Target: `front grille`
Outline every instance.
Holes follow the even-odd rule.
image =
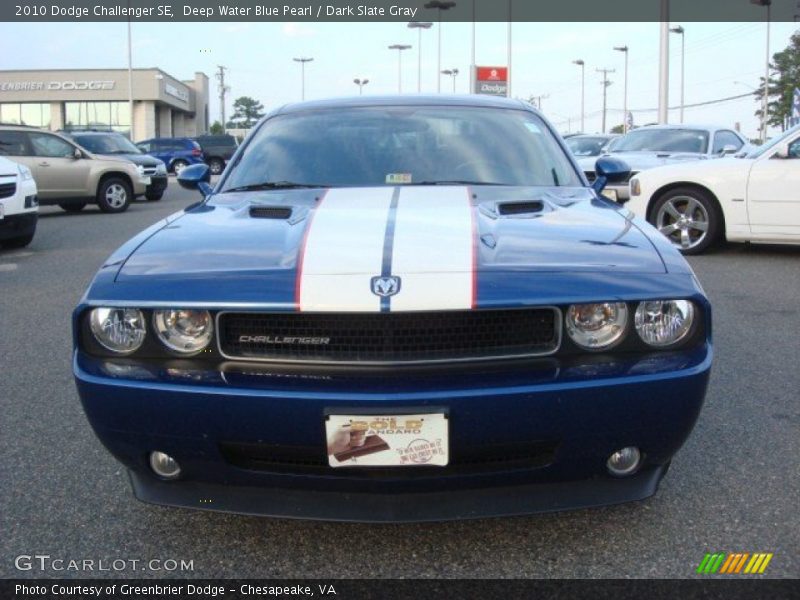
[[[228,358],[302,362],[374,363],[382,364],[491,359],[547,355],[556,351],[560,342],[560,321],[557,308],[545,308],[498,310],[479,310],[391,313],[255,313],[227,312],[218,314],[218,325],[220,352]]]
[[[10,183],[6,183],[0,184],[0,198],[6,198],[12,196],[16,193],[16,185],[15,181]]]
[[[155,175],[157,170],[156,167],[144,167],[143,172],[145,176],[151,176]]]
[[[220,453],[229,464],[244,469],[277,473],[288,473],[374,479],[436,477],[449,475],[500,472],[515,469],[543,468],[553,462],[558,443],[547,441],[533,441],[516,443],[479,445],[451,450],[450,464],[444,467],[405,467],[330,468],[324,445],[314,446],[297,446],[223,442],[219,444]]]

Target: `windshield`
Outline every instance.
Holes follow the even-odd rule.
[[[638,151],[651,152],[672,152],[707,153],[709,135],[707,131],[695,129],[643,129],[630,132],[613,145],[612,152],[634,152]]]
[[[80,145],[95,154],[139,154],[142,152],[126,138],[121,135],[108,134],[110,135],[73,135],[73,139]]]
[[[571,152],[577,157],[584,157],[599,156],[603,148],[608,142],[610,138],[604,137],[585,137],[573,136],[565,141]]]
[[[376,186],[406,184],[430,185],[451,183],[490,184],[521,186],[582,186],[565,152],[538,116],[525,110],[462,107],[390,106],[329,109],[277,116],[264,123],[249,142],[241,159],[232,169],[224,182],[222,191],[274,183],[316,186]]]
[[[769,151],[782,142],[800,132],[800,125],[796,125],[779,136],[772,139],[750,152],[747,156],[749,158],[757,158]]]

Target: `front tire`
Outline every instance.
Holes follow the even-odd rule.
[[[172,165],[172,169],[175,174],[180,176],[181,171],[188,166],[187,162],[183,160],[175,160]]]
[[[213,158],[208,161],[209,170],[211,175],[217,175],[221,174],[224,169],[225,165],[224,161],[217,158]]]
[[[164,194],[163,192],[158,192],[160,193],[152,193],[146,194],[145,198],[146,196],[147,201],[152,201],[152,202],[161,200]]]
[[[125,211],[129,207],[132,197],[132,192],[130,184],[121,178],[112,177],[102,181],[98,189],[97,198],[97,202],[99,207],[102,212],[111,213],[120,213]]]
[[[651,211],[649,221],[684,255],[696,255],[704,252],[718,241],[722,228],[722,214],[716,202],[706,191],[693,187],[682,187],[667,191],[657,198]]]
[[[65,211],[71,213],[77,213],[83,210],[87,203],[83,202],[84,203],[59,203],[59,207]]]

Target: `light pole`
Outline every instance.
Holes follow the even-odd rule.
[[[129,115],[129,138],[132,142],[134,138],[133,126],[134,116],[133,91],[132,88],[133,84],[132,79],[132,43],[131,20],[129,17],[127,25],[127,40],[128,62],[128,93]],[[130,0],[128,3],[128,8],[130,11]]]
[[[359,86],[359,95],[362,95],[363,91],[363,86],[369,83],[369,79],[363,78],[365,79],[356,78],[353,80],[355,84]]]
[[[668,111],[669,97],[669,0],[661,0],[660,9],[659,79],[658,114],[658,123],[663,124],[668,123],[669,117]]]
[[[433,23],[429,22],[409,22],[407,26],[409,28],[418,30],[418,93],[421,93],[421,81],[422,59],[422,31],[432,27]]]
[[[585,65],[585,61],[581,59],[572,61],[572,63],[581,67],[581,133],[585,133]]]
[[[681,36],[681,82],[680,105],[680,123],[684,123],[685,89],[685,30],[683,26],[678,26],[670,28],[670,32],[677,34]]]
[[[447,69],[442,71],[441,73],[452,77],[453,89],[453,93],[457,92],[456,91],[456,78],[460,71],[456,68],[452,69]]]
[[[314,60],[313,58],[309,57],[300,57],[298,58],[293,58],[294,61],[301,64],[301,99],[304,100],[305,98],[305,64]]]
[[[770,75],[770,34],[771,8],[772,0],[750,0],[752,4],[766,7],[766,56],[765,65],[764,88],[762,100],[762,142],[766,142],[767,138],[768,120],[768,90]]]
[[[510,99],[512,96],[512,20],[512,0],[508,0],[508,16],[509,18],[507,26],[507,95]]]
[[[402,93],[402,52],[412,47],[411,45],[401,44],[395,44],[387,47],[391,50],[398,50],[398,93]]]
[[[614,47],[614,50],[624,53],[625,57],[624,86],[623,116],[623,133],[627,133],[627,115],[628,111],[627,106],[628,78],[628,55],[629,49],[627,45],[623,46]]]
[[[423,6],[427,9],[438,9],[438,49],[437,72],[437,92],[441,93],[441,61],[442,39],[442,11],[448,10],[456,5],[455,0],[431,0]]]

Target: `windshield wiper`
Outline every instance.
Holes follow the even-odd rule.
[[[225,189],[224,192],[238,192],[263,190],[286,189],[317,188],[328,188],[335,187],[327,184],[309,184],[286,181],[278,181],[274,182],[264,182],[246,185]]]
[[[464,180],[427,180],[429,181],[424,181],[400,184],[401,187],[406,186],[435,186],[439,185],[448,186],[456,185],[505,186],[511,186],[514,184],[495,182]]]

